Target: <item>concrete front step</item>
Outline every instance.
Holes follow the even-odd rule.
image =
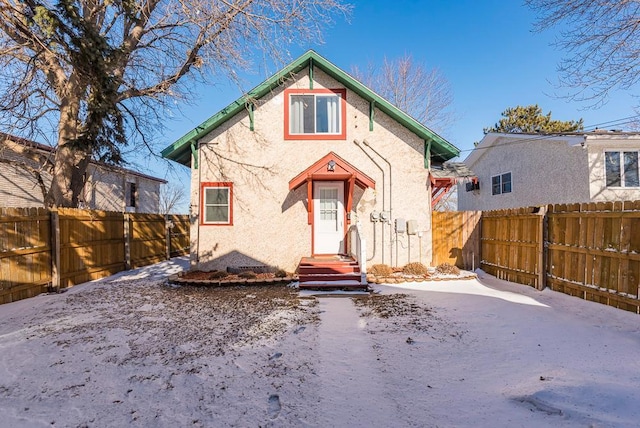
[[[340,274],[342,273],[332,274],[310,274],[299,272],[298,276],[299,278],[299,282],[308,282],[313,281],[317,282],[319,281],[323,282],[342,281],[361,281],[361,273],[348,273]]]

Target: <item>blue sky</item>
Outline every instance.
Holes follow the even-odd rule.
[[[338,18],[333,26],[326,30],[324,44],[305,46],[292,46],[290,52],[292,60],[308,49],[314,49],[348,73],[355,65],[364,68],[369,64],[380,64],[384,58],[393,59],[409,54],[418,62],[429,68],[437,67],[451,84],[454,98],[452,109],[458,119],[443,136],[462,150],[461,160],[467,156],[474,143],[483,137],[483,128],[492,125],[500,119],[500,113],[507,108],[519,105],[539,104],[545,113],[551,110],[554,119],[571,120],[582,118],[587,128],[635,115],[634,106],[640,101],[627,92],[618,91],[612,94],[608,103],[597,109],[588,109],[589,103],[577,103],[555,96],[569,93],[569,89],[557,87],[557,64],[565,53],[551,45],[558,34],[557,30],[535,33],[532,29],[536,15],[519,1],[489,0],[395,0],[351,0],[354,10],[348,21]],[[167,123],[164,148],[241,95],[238,89],[220,82],[215,86],[202,88],[200,99],[192,100],[191,106],[182,106],[182,114]],[[265,79],[265,74],[253,73],[246,84],[248,90]],[[629,124],[614,127],[628,129]]]

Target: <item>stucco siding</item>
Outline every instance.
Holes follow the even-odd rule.
[[[596,138],[587,140],[588,156],[588,161],[590,173],[590,197],[593,202],[623,201],[628,200],[640,200],[640,188],[612,187],[606,187],[605,151],[636,151],[640,150],[640,135],[634,138],[629,137],[625,138]]]
[[[484,149],[476,161],[467,165],[477,175],[481,189],[467,192],[464,183],[458,184],[458,210],[489,210],[543,205],[551,203],[563,203],[586,202],[590,200],[588,156],[587,150],[579,145],[571,146],[567,141],[535,137],[527,139],[512,139],[508,137],[499,137],[491,147]],[[492,195],[492,177],[511,172],[512,188],[510,193]]]
[[[284,86],[260,99],[254,114],[254,131],[250,131],[249,113],[241,113],[199,141],[199,169],[192,169],[192,215],[200,216],[200,182],[233,182],[233,226],[201,225],[199,220],[192,225],[192,262],[204,269],[224,269],[230,266],[270,265],[293,271],[302,257],[312,255],[312,229],[308,222],[306,185],[289,192],[289,181],[327,154],[333,152],[375,181],[377,188],[363,190],[355,187],[351,224],[360,221],[364,229],[370,265],[383,262],[401,266],[412,260],[430,264],[430,210],[427,171],[424,167],[424,141],[380,112],[376,110],[374,130],[369,131],[369,103],[347,89],[346,140],[284,140]],[[391,211],[392,219],[417,220],[419,228],[424,234],[421,240],[416,236],[412,237],[410,246],[406,235],[390,234],[393,223],[384,226],[384,248],[381,223],[372,223],[369,218],[372,211],[382,211]],[[340,84],[317,69],[314,75],[314,88],[345,88]],[[288,87],[308,89],[310,84],[307,75],[302,74]],[[387,164],[383,158],[392,164],[391,173]],[[381,159],[371,148],[380,153]],[[370,147],[361,143],[366,140]]]

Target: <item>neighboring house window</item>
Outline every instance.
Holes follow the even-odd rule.
[[[606,151],[605,157],[606,187],[640,187],[638,151]]]
[[[202,183],[201,192],[202,204],[201,223],[212,225],[233,225],[233,187],[232,183]]]
[[[129,207],[136,207],[136,184],[131,182],[127,182],[126,185],[126,206]]]
[[[511,193],[512,189],[512,180],[511,173],[504,173],[506,174],[497,175],[492,177],[492,195],[496,195],[506,193]]]
[[[346,110],[345,106],[346,90],[342,89],[331,90],[327,89],[309,90],[290,89],[285,91],[285,139],[346,139]]]

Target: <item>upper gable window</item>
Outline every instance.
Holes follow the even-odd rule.
[[[640,187],[640,186],[638,151],[605,151],[605,161],[606,187]]]
[[[345,105],[346,89],[324,89],[310,90],[290,89],[285,91],[285,139],[346,139],[346,110]]]

